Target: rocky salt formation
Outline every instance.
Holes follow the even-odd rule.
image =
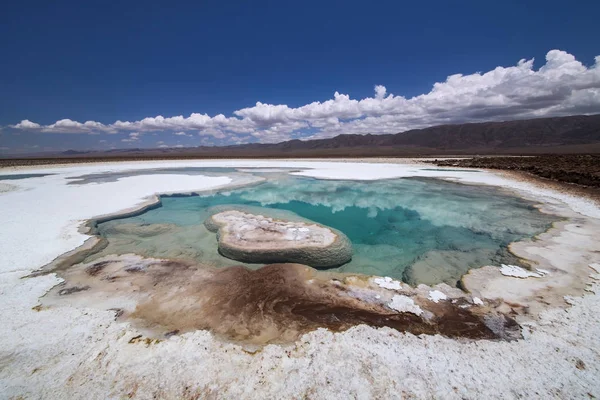
[[[219,252],[226,257],[243,262],[254,263],[277,263],[282,262],[299,263],[322,268],[338,266],[350,261],[352,257],[352,246],[348,238],[342,233],[331,228],[316,224],[278,220],[261,215],[253,214],[236,210],[229,210],[212,215],[204,223],[207,229],[217,233]]]

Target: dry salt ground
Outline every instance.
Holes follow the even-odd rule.
[[[89,165],[42,169],[55,175],[13,181],[0,192],[0,310],[0,398],[206,398],[464,398],[600,398],[600,296],[598,289],[600,254],[598,247],[600,209],[588,200],[509,179],[489,172],[430,171],[418,164],[257,161],[149,162]],[[155,193],[183,193],[227,186],[230,178],[174,175],[144,175],[121,178],[115,182],[68,186],[66,178],[91,173],[174,167],[217,167],[287,167],[302,170],[296,174],[327,179],[350,179],[367,180],[414,176],[440,177],[466,183],[502,186],[551,207],[566,207],[578,217],[578,225],[560,234],[549,249],[562,249],[555,258],[555,268],[538,270],[536,276],[523,277],[515,269],[494,270],[494,283],[480,289],[482,294],[503,293],[518,298],[527,287],[555,279],[572,271],[586,271],[582,278],[589,283],[583,296],[564,298],[564,305],[547,308],[523,325],[523,339],[514,342],[455,340],[437,336],[403,334],[388,328],[377,329],[362,325],[338,334],[321,329],[307,334],[290,346],[269,345],[255,352],[218,340],[207,331],[198,331],[156,342],[132,340],[141,334],[127,323],[114,321],[114,311],[68,307],[33,310],[43,295],[61,280],[52,275],[21,279],[26,275],[52,261],[56,257],[83,244],[87,236],[77,232],[84,220],[140,207],[152,201]],[[544,252],[531,250],[532,256],[542,257]],[[445,301],[439,293],[431,293],[432,298]],[[401,298],[396,298],[396,304],[406,306]],[[394,282],[381,281],[390,287]]]

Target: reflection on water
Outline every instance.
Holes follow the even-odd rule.
[[[393,277],[415,284],[421,283],[432,284],[443,282],[453,285],[468,269],[485,265],[518,262],[507,250],[508,243],[539,234],[546,230],[557,217],[541,213],[529,202],[509,195],[496,188],[463,185],[432,179],[399,179],[368,182],[319,180],[263,171],[267,181],[260,185],[198,196],[182,196],[162,197],[162,206],[132,217],[111,220],[98,224],[98,233],[108,240],[108,246],[85,261],[90,261],[104,255],[135,253],[143,256],[194,261],[219,267],[243,264],[218,255],[216,237],[204,227],[203,222],[213,212],[210,207],[230,205],[261,208],[260,213],[282,218],[292,218],[296,215],[337,229],[345,233],[353,243],[354,255],[352,261],[336,269],[341,272],[350,272]],[[255,269],[262,265],[247,265]]]

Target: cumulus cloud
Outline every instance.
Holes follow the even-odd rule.
[[[193,112],[190,116],[150,117],[137,121],[118,121],[108,125],[93,121],[81,122],[64,119],[47,126],[26,120],[12,126],[13,129],[58,133],[109,133],[167,131],[179,136],[189,136],[192,132],[204,137],[213,137],[235,143],[241,138],[252,137],[259,142],[276,142],[295,137],[328,137],[343,133],[374,134],[392,133],[439,124],[489,120],[500,120],[596,113],[600,111],[600,56],[596,57],[594,65],[587,67],[570,54],[557,49],[547,52],[545,64],[536,70],[533,59],[522,59],[515,66],[497,68],[483,73],[449,75],[444,82],[435,83],[428,93],[410,98],[391,94],[384,85],[375,85],[373,98],[353,99],[348,95],[335,92],[332,99],[314,102],[294,108],[284,104],[266,104],[258,101],[254,106],[234,111],[231,117],[220,114],[213,116]],[[122,141],[136,141],[140,135],[134,137]]]
[[[385,98],[387,90],[385,86],[381,85],[376,85],[375,88],[375,98],[377,99],[381,99]]]
[[[15,125],[10,126],[11,128],[29,130],[33,130],[40,129],[42,125],[33,122],[26,119]]]
[[[61,119],[52,124],[43,126],[37,123],[28,120],[24,120],[15,125],[11,125],[10,127],[16,129],[54,133],[86,133],[90,134],[109,133],[117,133],[118,131],[111,126],[93,121],[87,121],[82,123],[68,119]]]
[[[121,140],[123,142],[135,142],[139,140],[141,136],[141,133],[137,132],[133,132],[129,134],[128,137]]]

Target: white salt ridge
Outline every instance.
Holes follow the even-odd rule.
[[[473,297],[473,299],[472,299],[474,304],[477,305],[484,305],[484,302],[478,297]]]
[[[394,295],[391,302],[387,305],[391,308],[397,311],[401,312],[405,312],[412,313],[419,316],[424,312],[419,306],[415,304],[414,300],[407,296],[401,295]]]
[[[375,283],[379,286],[386,289],[395,290],[400,290],[401,288],[401,282],[394,280],[390,277],[385,277],[381,278],[374,278],[373,281]]]
[[[527,278],[531,277],[540,278],[545,275],[542,273],[529,271],[523,268],[516,266],[512,265],[508,265],[502,264],[500,270],[502,275],[515,277],[522,278]]]
[[[429,292],[429,299],[436,303],[437,303],[441,300],[446,300],[447,298],[447,296],[442,292],[438,290],[434,290]]]

